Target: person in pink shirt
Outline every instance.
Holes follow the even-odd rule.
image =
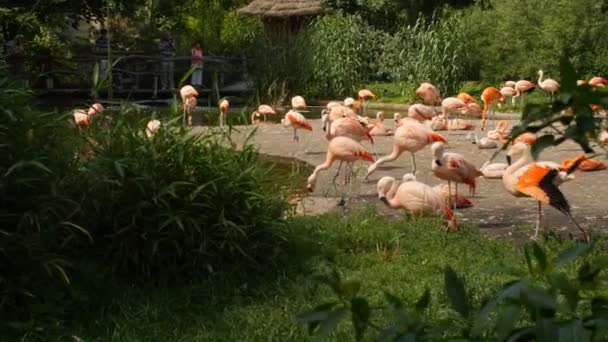
[[[199,42],[195,42],[191,50],[191,66],[195,68],[191,76],[191,84],[194,86],[202,86],[203,66],[203,52]]]

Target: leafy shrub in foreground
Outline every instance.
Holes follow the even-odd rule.
[[[135,129],[123,122],[118,122],[94,133],[94,138],[97,143],[93,157],[84,162],[82,182],[77,188],[84,192],[84,223],[96,239],[96,250],[107,259],[113,269],[163,281],[180,276],[188,278],[229,265],[249,265],[271,261],[285,238],[283,217],[286,207],[282,194],[272,188],[267,170],[260,166],[257,152],[251,144],[235,151],[224,137],[210,133],[195,136],[170,124],[166,125],[151,139],[147,138],[142,129]]]

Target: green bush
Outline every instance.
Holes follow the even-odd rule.
[[[283,217],[286,207],[283,195],[272,188],[267,169],[260,167],[257,152],[251,144],[236,150],[232,149],[231,144],[218,134],[188,135],[187,131],[167,124],[150,140],[145,135],[143,129],[119,121],[94,132],[95,147],[93,156],[83,163],[81,181],[76,188],[84,192],[84,223],[96,239],[96,249],[114,270],[161,281],[182,277],[189,279],[213,270],[228,266],[251,266],[271,262],[286,238]]]

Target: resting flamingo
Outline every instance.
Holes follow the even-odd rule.
[[[291,98],[291,105],[293,110],[302,110],[307,109],[307,105],[304,98],[301,96],[297,95]]]
[[[447,218],[448,222],[448,229],[455,230],[457,225],[455,217],[450,208],[446,206],[440,194],[431,187],[423,183],[417,181],[413,174],[405,174],[402,179],[401,185],[392,177],[387,176],[380,179],[377,184],[377,188],[378,198],[389,207],[395,209],[403,209],[410,214],[419,216],[433,214],[438,214]]]
[[[577,169],[584,172],[597,171],[606,169],[607,167],[605,163],[594,159],[587,159],[585,158],[580,164]],[[575,158],[562,160],[561,169],[569,169],[585,155],[582,155]]]
[[[570,205],[558,187],[561,184],[573,178],[571,174],[585,158],[584,156],[577,158],[577,161],[572,164],[569,169],[563,170],[548,163],[538,162],[534,162],[531,153],[531,146],[523,143],[519,143],[512,146],[507,155],[507,160],[509,167],[504,171],[503,178],[503,186],[509,193],[516,197],[532,197],[538,201],[538,213],[535,230],[534,239],[538,238],[538,233],[542,217],[542,204],[548,204],[566,215],[583,234],[585,240],[589,241],[589,233],[577,223],[573,217],[570,210]],[[518,160],[514,163],[510,162],[515,159]]]
[[[263,104],[258,107],[256,111],[253,112],[251,116],[251,120],[252,124],[259,124],[260,122],[259,117],[263,115],[263,121],[266,122],[266,119],[267,115],[276,115],[276,112],[271,106]]]
[[[437,112],[436,112],[434,107],[416,103],[409,106],[408,111],[408,117],[416,120],[421,122],[426,120],[430,120],[434,117],[437,116]]]
[[[477,103],[477,101],[474,97],[469,94],[465,92],[460,92],[456,97],[462,100],[468,104],[475,103]]]
[[[379,159],[368,168],[366,179],[375,171],[378,166],[386,162],[396,160],[402,153],[406,151],[410,152],[412,160],[412,173],[415,174],[416,170],[415,153],[422,149],[430,143],[438,141],[447,142],[445,138],[439,134],[434,132],[421,123],[415,120],[407,118],[402,120],[402,125],[395,130],[394,137],[393,148],[392,153]]]
[[[439,90],[432,84],[427,82],[423,82],[417,89],[415,93],[418,96],[422,98],[424,102],[430,105],[434,105],[442,102],[442,98],[441,98]]]
[[[376,120],[373,122],[369,124],[368,129],[371,125],[371,128],[369,132],[370,135],[375,136],[388,136],[393,134],[393,130],[389,127],[384,124],[384,113],[379,111],[376,115]]]
[[[593,78],[589,80],[588,84],[591,86],[596,87],[605,87],[607,84],[608,86],[608,79],[606,79],[602,77],[593,77]]]

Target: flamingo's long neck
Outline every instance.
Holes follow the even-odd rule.
[[[526,149],[521,157],[514,163],[507,167],[507,168],[504,173],[505,174],[510,175],[517,171],[519,169],[527,165],[533,161],[533,159],[531,153],[529,149]]]
[[[539,71],[539,75],[538,84],[540,85],[542,83],[543,75],[543,71],[541,70]]]
[[[330,117],[328,117],[326,124],[325,122],[326,127],[325,136],[328,141],[331,140],[332,137],[331,130],[332,121]]]
[[[400,204],[395,200],[395,195],[399,186],[399,182],[395,180],[396,181],[393,181],[390,189],[388,193],[386,194],[387,202],[391,208],[399,208]]]

